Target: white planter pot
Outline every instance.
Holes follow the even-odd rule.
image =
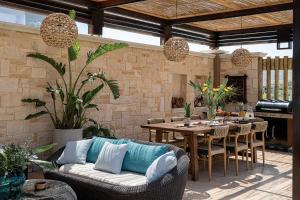
[[[53,138],[53,142],[57,144],[55,148],[56,150],[64,146],[65,146],[68,141],[74,141],[81,140],[83,136],[82,135],[82,129],[55,129],[54,132]]]

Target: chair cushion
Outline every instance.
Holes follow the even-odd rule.
[[[115,185],[128,186],[128,187],[133,186],[145,185],[147,183],[147,179],[146,176],[139,174],[131,172],[125,171],[123,171],[119,174],[114,174],[107,172],[96,170],[94,168],[95,165],[92,163],[86,163],[85,165],[79,164],[67,164],[60,167],[59,170],[61,172],[78,176],[85,178],[107,183]]]
[[[165,174],[174,168],[177,164],[177,159],[175,154],[173,150],[162,155],[153,161],[153,162],[148,168],[146,172],[147,182],[151,183],[152,182],[157,180],[163,176]]]
[[[248,145],[247,144],[242,142],[238,142],[237,144],[238,146],[238,150],[247,150],[248,149]],[[226,145],[227,149],[230,150],[234,150],[235,146],[235,142],[227,142]]]
[[[167,146],[163,145],[162,146],[152,145],[141,144],[133,142],[129,142],[128,145],[128,150],[125,156],[123,163],[122,170],[145,174],[148,168],[156,158],[166,153],[168,150]]]
[[[252,142],[253,147],[263,146],[264,142],[261,140],[253,140],[253,144]]]
[[[214,155],[224,153],[224,148],[220,146],[216,145],[212,145],[211,147],[212,155]],[[198,149],[198,154],[201,155],[208,155],[208,148],[207,144],[199,144],[200,147]]]
[[[77,163],[81,164],[85,164],[86,162],[87,153],[92,143],[92,139],[88,139],[90,140],[71,141],[67,143],[65,148],[63,152],[56,162],[59,164],[66,164],[71,163],[75,164]]]
[[[102,149],[105,142],[109,142],[113,144],[127,144],[129,140],[123,139],[111,139],[99,137],[93,137],[92,146],[91,144],[89,151],[88,149],[87,157],[86,161],[91,163],[95,163],[96,162],[100,152],[101,152]]]
[[[126,144],[122,144],[118,145],[109,143],[110,142],[105,142],[105,143],[101,151],[95,164],[95,169],[97,170],[101,170],[117,174],[120,174],[124,157],[126,152],[127,152],[128,145]]]

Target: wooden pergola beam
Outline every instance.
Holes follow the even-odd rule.
[[[281,11],[290,10],[293,8],[293,3],[284,3],[282,4],[272,5],[254,8],[245,9],[226,12],[217,13],[205,15],[201,15],[183,18],[176,19],[172,20],[171,21],[172,24],[182,24],[196,22],[214,20],[229,18],[230,18],[253,15],[267,13],[277,12]]]
[[[109,8],[123,5],[137,2],[143,1],[145,0],[108,0],[106,1],[100,2],[96,2],[98,6],[104,9],[107,8]]]
[[[298,188],[300,184],[300,169],[299,171],[300,165],[300,131],[298,123],[300,120],[300,78],[299,80],[300,72],[300,56],[299,58],[300,50],[300,12],[299,14],[300,6],[300,0],[294,0],[294,8],[293,22],[294,40],[293,47],[294,45],[293,52],[293,79],[293,122],[294,120],[293,127],[293,182],[293,199],[300,199],[300,191]]]
[[[226,35],[245,34],[254,33],[262,32],[275,31],[285,29],[293,29],[293,24],[286,24],[282,25],[270,26],[265,27],[251,28],[239,30],[235,30],[223,31],[219,32],[220,37],[221,36]]]

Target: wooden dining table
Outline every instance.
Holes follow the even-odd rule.
[[[196,120],[191,122],[191,124],[195,124],[193,125],[188,127],[182,126],[183,122],[177,122],[163,123],[151,124],[143,125],[140,127],[144,129],[155,130],[156,132],[155,136],[155,140],[157,143],[161,143],[163,138],[163,133],[166,132],[175,132],[180,133],[185,137],[187,138],[187,141],[190,148],[190,158],[191,170],[192,180],[196,181],[197,180],[199,179],[199,175],[198,150],[198,142],[197,137],[202,135],[204,136],[208,134],[213,130],[213,126],[207,125],[206,125],[204,120]],[[232,130],[237,128],[240,124],[232,122],[228,122],[225,124],[229,125],[230,129]],[[258,119],[254,120],[257,121],[261,121]]]

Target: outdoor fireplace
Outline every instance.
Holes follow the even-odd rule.
[[[263,118],[265,120],[269,123],[267,132],[266,143],[266,147],[272,149],[283,150],[287,150],[291,148],[292,144],[292,129],[293,119],[291,101],[275,100],[261,100],[257,102],[255,112],[254,111],[255,116]]]

